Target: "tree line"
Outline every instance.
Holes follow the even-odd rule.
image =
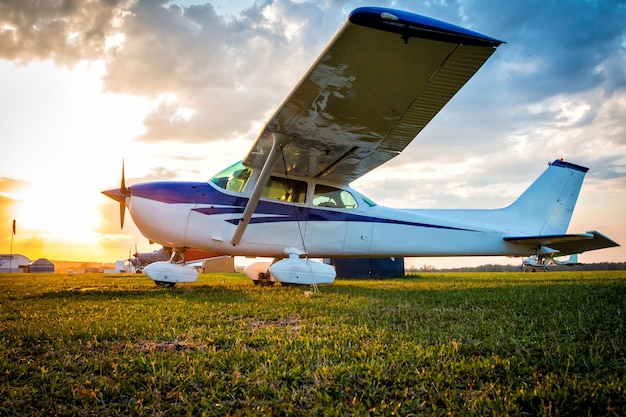
[[[473,267],[441,268],[439,269],[431,265],[425,265],[418,267],[412,266],[405,270],[408,273],[423,272],[508,272],[519,272],[522,270],[521,265],[512,265],[486,264]],[[590,271],[613,270],[626,270],[626,262],[601,262],[597,263],[588,263],[581,265],[572,266],[558,265],[550,265],[549,270],[552,271]]]

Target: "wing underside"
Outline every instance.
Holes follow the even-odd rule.
[[[482,65],[501,42],[483,35],[414,14],[376,8],[362,8],[354,11],[346,23],[275,113],[257,139],[244,161],[247,166],[262,168],[273,142],[273,134],[278,133],[287,136],[289,141],[282,151],[285,164],[277,164],[275,171],[323,179],[346,184],[363,175],[399,154]]]
[[[510,243],[527,247],[530,254],[543,248],[554,251],[553,255],[558,256],[582,253],[587,251],[619,246],[619,244],[603,234],[594,230],[579,234],[552,235],[542,236],[507,237],[503,239]]]

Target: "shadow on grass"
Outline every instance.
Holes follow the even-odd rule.
[[[20,297],[25,300],[55,300],[59,301],[76,300],[105,301],[114,299],[123,300],[161,300],[165,301],[175,299],[193,301],[207,301],[232,303],[247,302],[249,298],[246,290],[229,287],[204,285],[191,287],[169,288],[158,288],[150,287],[142,288],[106,287],[78,287],[60,290],[52,290]]]

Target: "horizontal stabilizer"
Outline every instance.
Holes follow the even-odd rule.
[[[587,251],[619,246],[619,244],[603,234],[594,230],[579,234],[566,234],[535,236],[505,237],[504,240],[510,243],[527,246],[530,251],[536,251],[542,248],[554,251],[554,255],[558,256],[581,253]]]

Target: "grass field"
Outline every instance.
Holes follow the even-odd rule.
[[[339,281],[315,294],[304,293],[308,288],[256,287],[241,274],[205,274],[194,284],[186,284],[171,290],[158,289],[145,276],[0,274],[0,415],[323,415],[327,416],[364,415],[626,415],[626,272],[531,273],[507,273],[425,274],[408,278],[378,281]]]

